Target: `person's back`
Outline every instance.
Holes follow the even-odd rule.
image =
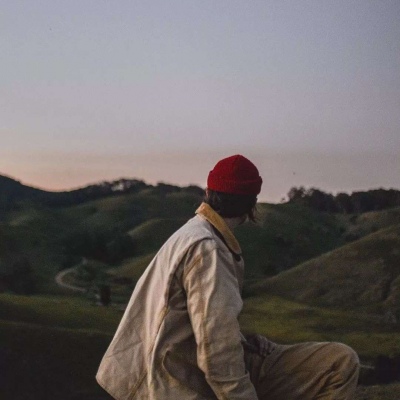
[[[196,212],[196,216],[189,221],[166,242],[154,258],[138,282],[113,340],[104,356],[96,377],[100,385],[118,400],[139,399],[190,399],[194,400],[215,399],[253,400],[260,399],[276,400],[299,399],[350,399],[357,383],[358,361],[356,354],[345,345],[332,343],[307,343],[289,346],[278,345],[257,334],[247,339],[239,332],[238,316],[242,308],[241,293],[244,267],[239,244],[231,231],[248,218],[254,220],[254,211],[262,180],[255,165],[242,156],[236,155],[220,161],[209,174],[205,201]]]
[[[217,379],[207,365],[206,354],[208,350],[204,348],[204,360],[198,360],[196,339],[207,346],[207,340],[211,340],[216,351],[221,352],[215,373],[219,374],[222,365],[231,369],[229,373],[235,381],[239,376],[233,374],[232,360],[228,354],[237,354],[238,350],[227,351],[228,347],[237,346],[242,361],[241,339],[237,323],[237,317],[241,309],[242,303],[239,293],[243,278],[243,260],[231,247],[238,250],[238,244],[230,235],[224,236],[218,232],[226,230],[222,218],[218,221],[211,208],[204,203],[197,211],[197,215],[174,234],[164,245],[152,261],[137,284],[115,336],[104,358],[97,377],[100,384],[116,398],[125,399],[135,395],[139,398],[181,398],[193,390],[193,396],[183,398],[200,398],[201,394],[213,399],[214,394],[207,382]],[[206,338],[201,328],[197,330],[192,325],[203,325],[205,317],[209,324],[222,324],[226,332],[220,349],[215,344],[222,339],[213,336]],[[213,296],[218,296],[215,300],[218,309],[206,310],[207,304]],[[215,282],[207,287],[199,287],[200,280]],[[181,385],[175,385],[165,378],[166,372]],[[222,304],[220,299],[235,297],[231,304]],[[215,290],[218,283],[221,287],[213,294],[208,292]],[[204,364],[205,372],[196,364],[200,363]],[[194,274],[202,273],[202,279],[198,279]],[[243,368],[242,374],[248,379],[248,375]],[[223,271],[223,262],[229,272]],[[228,285],[230,279],[233,289]],[[235,339],[232,334],[238,332]],[[218,268],[217,272],[212,265]]]

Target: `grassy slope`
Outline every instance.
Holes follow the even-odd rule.
[[[346,227],[346,235],[351,236],[356,239],[366,236],[368,234],[373,233],[381,229],[389,227],[400,223],[400,208],[394,208],[390,209],[364,213],[357,216],[337,216],[342,220]]]
[[[116,309],[90,306],[84,300],[77,298],[47,297],[30,297],[1,294],[0,302],[0,358],[7,366],[3,384],[0,387],[0,396],[17,400],[25,399],[28,392],[32,400],[51,398],[60,400],[83,399],[109,399],[95,383],[94,375],[121,317],[122,313]],[[368,319],[356,314],[330,310],[316,307],[310,307],[280,298],[262,295],[258,297],[247,299],[240,321],[243,331],[257,331],[280,343],[289,343],[308,340],[338,340],[353,346],[366,361],[377,354],[376,340],[379,340],[379,353],[390,355],[400,351],[400,346],[396,332],[385,331],[379,324],[371,324]],[[391,399],[390,394],[394,386],[360,389],[360,399],[373,399],[378,397],[371,397],[374,392],[379,393],[381,399]]]
[[[37,209],[27,208],[9,215],[1,227],[14,242],[19,254],[25,255],[34,267],[39,283],[39,290],[43,292],[54,291],[53,277],[64,262],[63,249],[64,238],[79,232],[92,232],[108,234],[130,232],[137,242],[137,254],[133,259],[124,261],[120,273],[136,279],[143,269],[141,263],[143,256],[151,257],[168,237],[188,219],[193,216],[194,212],[200,201],[197,196],[187,192],[171,193],[162,195],[155,189],[146,189],[139,193],[110,197],[63,209]],[[242,247],[246,263],[246,280],[259,279],[267,275],[272,275],[328,251],[345,243],[345,237],[359,237],[379,228],[400,220],[400,209],[388,210],[355,217],[321,214],[299,205],[287,204],[272,205],[260,204],[260,222],[256,224],[246,224],[237,230],[237,235]]]
[[[9,214],[7,223],[3,225],[3,229],[6,230],[12,244],[9,250],[18,257],[22,256],[27,258],[34,269],[40,291],[53,287],[52,282],[54,276],[63,260],[62,253],[63,249],[58,239],[62,233],[64,229],[68,228],[69,224],[62,212],[58,210],[38,210],[28,208],[16,213]]]
[[[124,261],[120,267],[111,269],[108,271],[112,276],[131,279],[133,282],[137,282],[137,281],[143,273],[153,258],[156,253],[150,253],[145,255],[132,258]]]
[[[342,235],[343,223],[333,215],[318,213],[302,206],[289,204],[259,204],[259,222],[255,224],[247,223],[237,229],[235,233],[242,247],[247,269],[246,273],[248,278],[258,278],[262,276],[276,274],[303,261],[332,249],[343,243]]]
[[[74,297],[26,296],[18,296],[4,293],[0,295],[0,319],[10,321],[69,329],[84,329],[109,334],[113,334],[117,323],[122,313],[110,308],[96,307],[89,304],[84,298]]]
[[[135,282],[138,280],[158,250],[169,237],[187,221],[187,218],[177,218],[173,219],[159,218],[155,218],[147,221],[132,230],[128,232],[138,249],[138,255],[132,258],[124,260],[120,267],[111,269],[109,271],[112,275],[131,279]]]
[[[266,291],[281,294],[300,301],[337,306],[344,308],[359,306],[372,307],[379,311],[380,307],[399,309],[400,303],[400,224],[378,231],[359,240],[346,245],[302,264],[292,269],[267,280],[260,286]]]
[[[77,232],[113,233],[130,231],[142,223],[155,219],[170,220],[170,231],[175,229],[193,215],[193,211],[199,203],[199,198],[195,195],[188,193],[172,193],[162,196],[150,188],[137,194],[123,195],[106,198],[67,208],[53,209],[34,209],[28,207],[17,212],[10,213],[0,228],[0,238],[6,234],[7,240],[13,243],[16,254],[26,256],[29,260],[36,272],[39,284],[39,291],[46,292],[56,290],[53,280],[63,262],[63,242],[65,238]],[[148,245],[150,237],[138,238],[139,245],[144,247],[139,249],[139,255],[145,254],[155,244]],[[156,240],[155,245],[159,244],[161,236],[157,232],[153,236]],[[0,248],[0,257],[8,250]]]
[[[364,360],[370,360],[380,354],[393,355],[400,353],[400,343],[398,339],[398,333],[389,326],[382,325],[378,320],[371,320],[369,315],[348,311],[329,309],[321,307],[314,307],[266,294],[246,299],[244,308],[240,320],[243,331],[260,333],[279,343],[286,344],[307,341],[337,341],[345,343],[353,347]]]
[[[338,341],[349,345],[355,349],[364,363],[369,363],[379,354],[390,356],[400,354],[400,345],[398,331],[394,331],[391,327],[383,326],[378,322],[371,321],[368,315],[351,312],[309,306],[272,296],[263,295],[246,299],[240,322],[243,331],[260,333],[279,343],[287,344],[305,341]],[[400,390],[400,383],[389,385],[370,386],[366,387],[358,386],[354,400],[399,400],[398,394]]]
[[[172,218],[168,219],[156,218],[147,221],[129,232],[129,234],[133,239],[138,248],[138,250],[142,255],[150,253],[156,252],[171,235],[184,224],[188,220],[185,218]]]
[[[237,236],[242,246],[246,263],[246,278],[248,282],[257,281],[268,273],[279,271],[303,261],[322,254],[345,243],[345,238],[350,233],[352,237],[365,235],[379,227],[383,227],[397,221],[400,215],[400,209],[388,210],[365,214],[357,217],[321,214],[300,206],[288,204],[274,205],[260,204],[260,221],[256,224],[246,224],[238,229]],[[124,260],[119,268],[111,270],[115,276],[137,280],[164,241],[190,217],[194,208],[193,199],[189,196],[175,193],[166,197],[163,204],[158,197],[143,192],[140,196],[136,195],[128,201],[127,197],[109,199],[97,202],[96,220],[103,218],[98,213],[110,212],[115,209],[117,201],[123,209],[121,202],[131,202],[138,199],[146,201],[150,198],[148,215],[158,215],[158,217],[145,220],[142,224],[136,226],[128,232],[134,239],[137,246],[137,254],[134,258]],[[177,211],[176,203],[182,202],[182,197],[186,205],[181,211]],[[183,212],[182,217],[176,216]],[[85,225],[89,224],[86,218]],[[93,217],[88,220],[93,222]]]

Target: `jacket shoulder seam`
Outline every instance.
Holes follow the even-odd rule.
[[[207,256],[213,252],[218,250],[219,247],[214,238],[210,237],[206,237],[199,241],[194,244],[195,246],[198,245],[203,242],[207,241],[214,242],[211,248],[206,251],[199,254],[194,257],[194,259],[188,267],[184,269],[183,274],[183,280],[187,279],[186,278],[190,273],[190,272],[194,270],[196,266],[198,266],[203,258]]]

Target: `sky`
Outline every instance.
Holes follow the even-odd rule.
[[[242,153],[257,165],[264,182],[260,200],[279,203],[292,186],[316,187],[332,193],[379,188],[400,188],[400,2],[396,0],[305,0],[247,1],[239,0],[165,1],[58,0],[12,1],[0,0],[0,174],[11,176],[27,184],[49,190],[66,190],[105,180],[113,180],[121,177],[142,179],[149,183],[165,182],[180,185],[195,184],[205,187],[208,173],[220,158]]]

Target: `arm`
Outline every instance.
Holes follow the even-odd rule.
[[[237,318],[242,308],[242,301],[232,259],[230,254],[219,249],[212,242],[204,241],[199,244],[199,252],[193,263],[184,274],[183,282],[187,295],[187,306],[197,344],[197,360],[199,368],[203,370],[207,381],[220,400],[257,400],[256,392],[245,369],[244,357],[239,326]]]
[[[244,341],[242,338],[242,343],[245,350],[249,352],[258,354],[265,357],[270,354],[274,351],[277,345],[263,336],[258,334],[250,334],[244,336]]]

